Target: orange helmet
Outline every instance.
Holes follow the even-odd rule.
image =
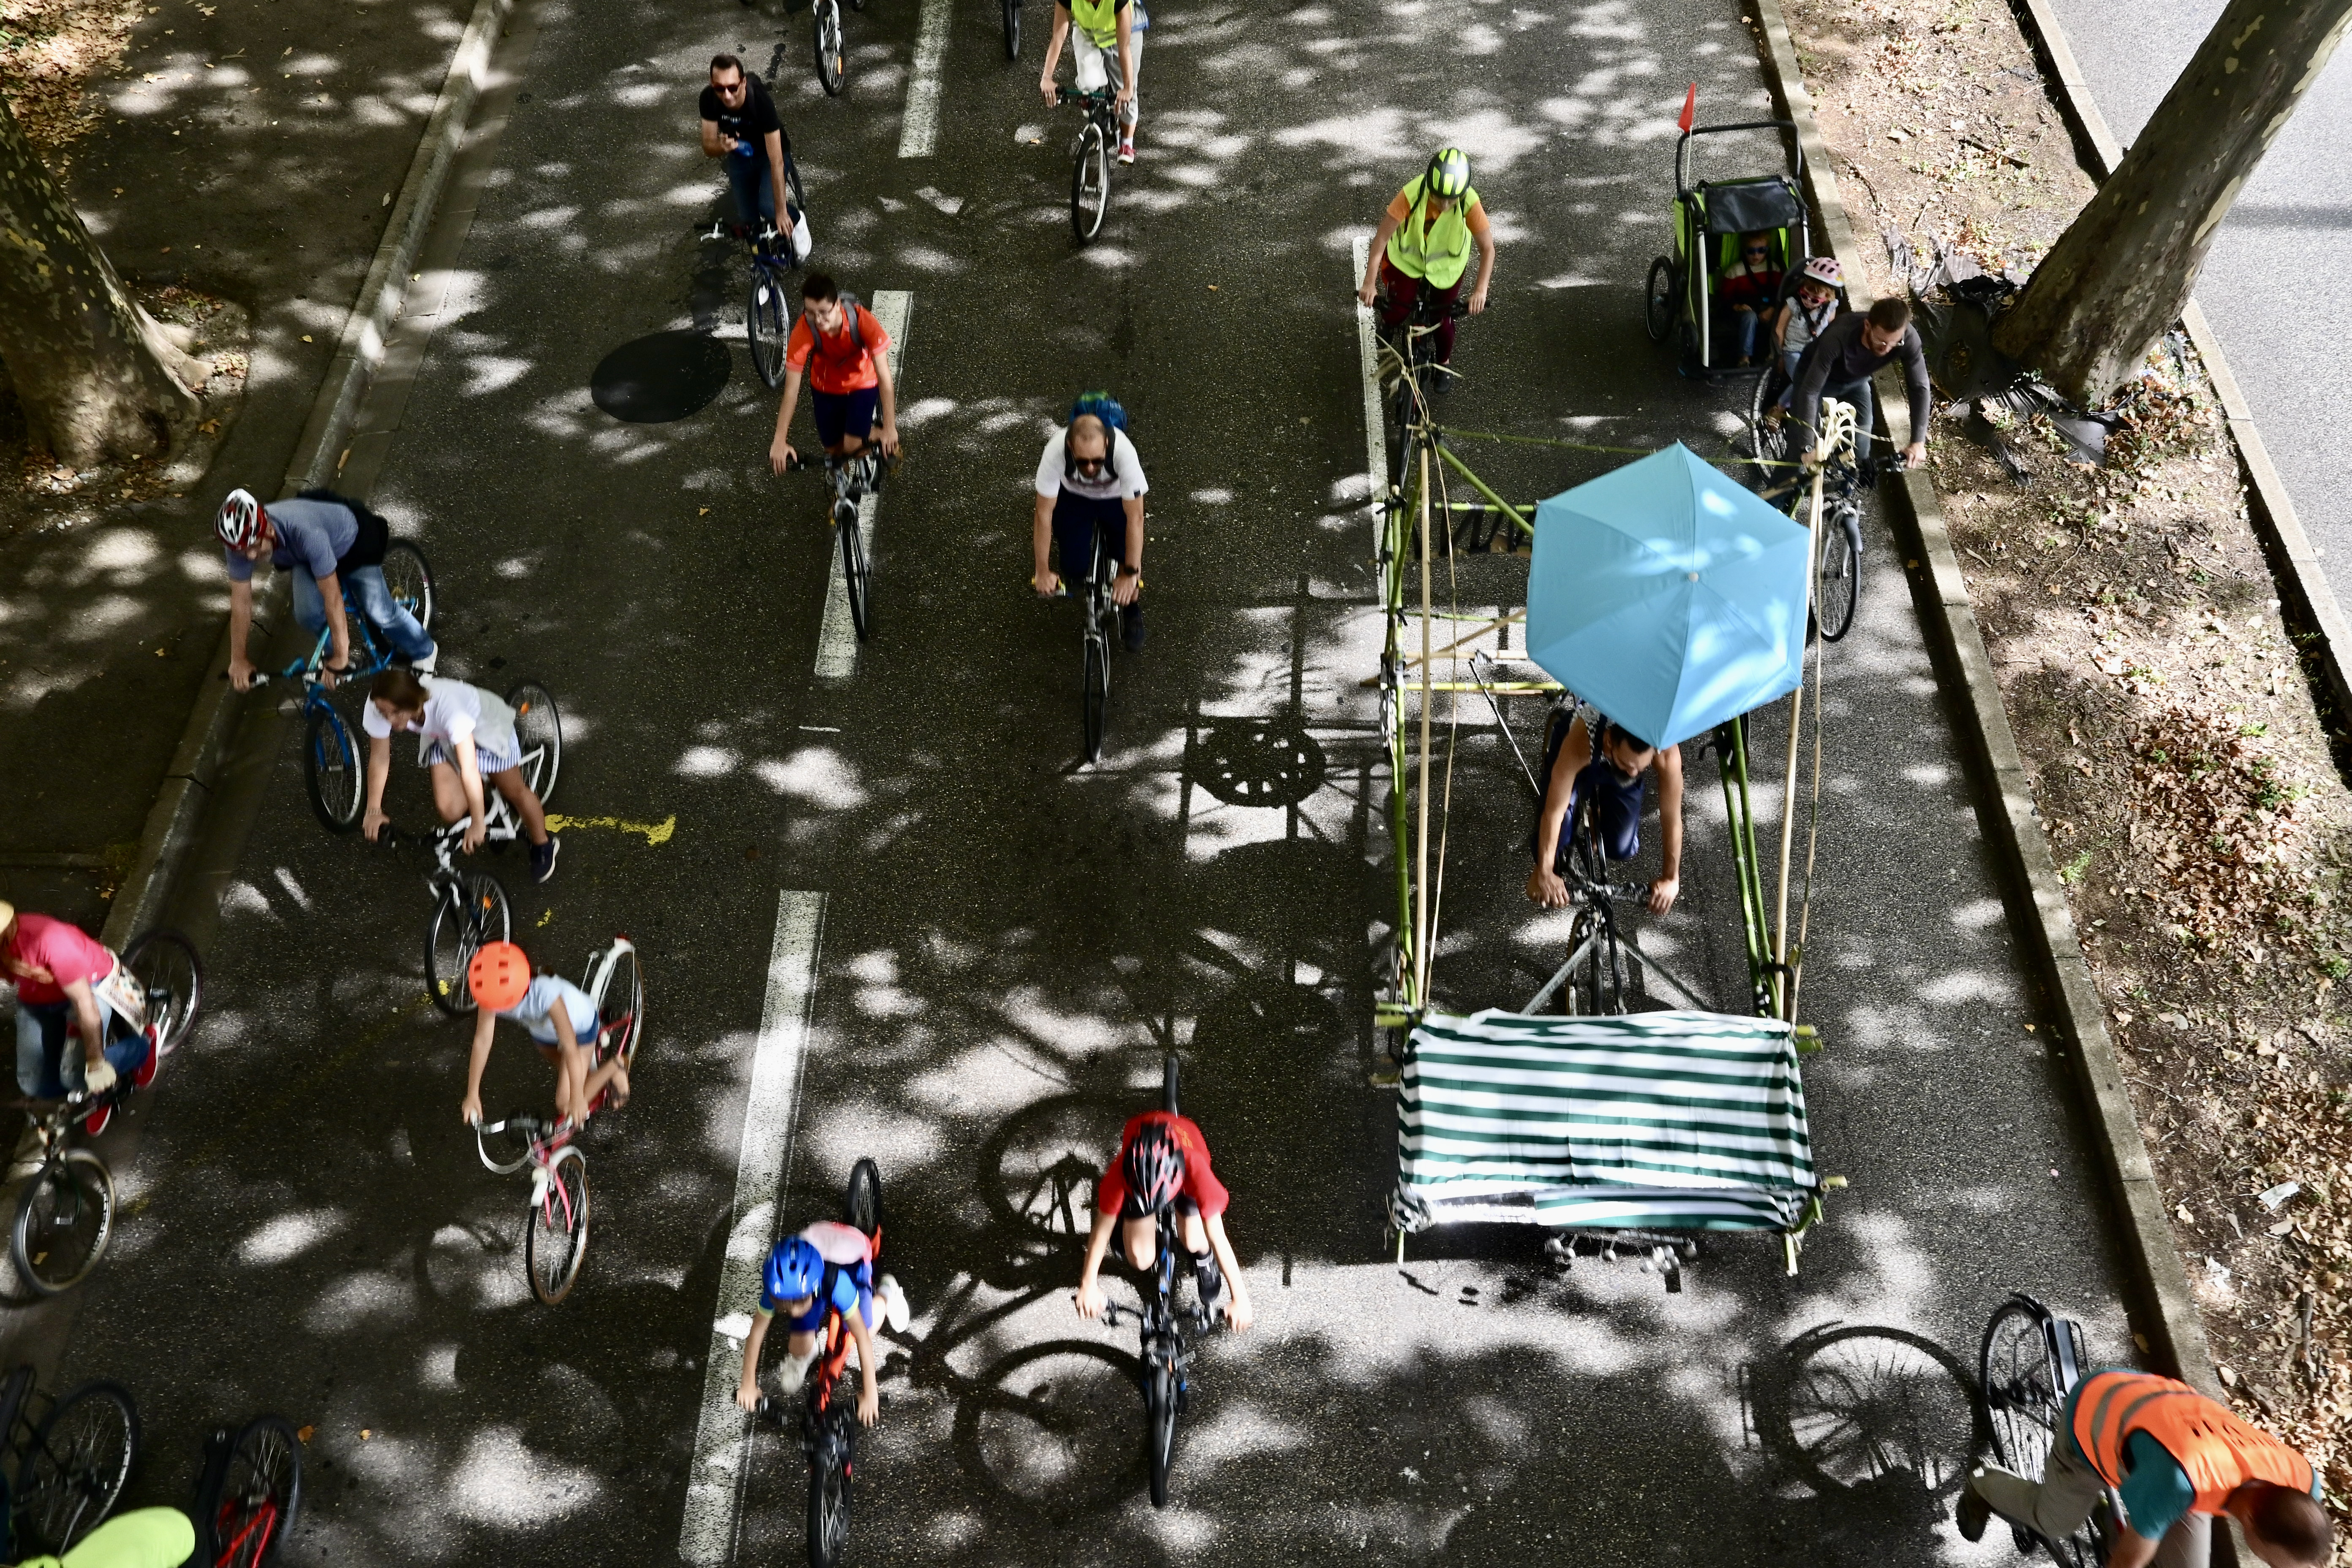
[[[509,941],[486,944],[475,953],[467,968],[467,984],[477,1005],[495,1013],[511,1009],[523,999],[531,979],[530,965],[521,947]]]

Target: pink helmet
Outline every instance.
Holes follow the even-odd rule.
[[[1840,261],[1834,257],[1822,256],[1809,258],[1804,265],[1803,274],[1806,279],[1833,289],[1843,287],[1843,270]]]

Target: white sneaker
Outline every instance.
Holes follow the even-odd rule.
[[[883,1304],[885,1324],[894,1332],[906,1332],[911,1321],[911,1310],[903,1289],[892,1275],[886,1274],[881,1276],[876,1290],[877,1299]]]
[[[437,660],[438,648],[437,641],[425,656],[411,660],[410,667],[412,672],[420,675],[433,673]]]
[[[787,1354],[777,1367],[777,1380],[781,1392],[787,1396],[798,1393],[805,1383],[810,1368],[815,1358],[814,1349],[806,1359]]]

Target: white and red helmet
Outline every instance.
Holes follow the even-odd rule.
[[[225,500],[216,516],[215,528],[217,535],[228,548],[241,551],[249,548],[266,531],[266,519],[261,505],[250,492],[242,488],[232,490]]]

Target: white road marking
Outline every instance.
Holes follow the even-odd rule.
[[[741,1336],[758,1302],[761,1269],[777,1231],[790,1167],[824,910],[824,893],[783,889],[779,896],[779,910],[740,1145],[735,1193],[706,1372],[706,1384],[680,1535],[679,1556],[693,1568],[724,1568],[732,1561],[751,1431],[749,1419],[733,1402],[740,1368]]]
[[[1378,343],[1374,311],[1358,300],[1355,310],[1367,443],[1367,466],[1368,500],[1373,504],[1377,542],[1379,524],[1378,503],[1385,491],[1387,461],[1383,410],[1378,374]],[[1369,261],[1370,237],[1359,235],[1352,243],[1351,294],[1360,287]]]
[[[917,41],[905,110],[898,154],[902,159],[931,156],[937,142],[941,66],[952,20],[952,0],[922,0]]]
[[[843,679],[855,674],[859,644],[849,605],[844,571],[837,545],[833,552],[828,595],[822,619],[814,674],[820,679]],[[912,294],[902,290],[877,290],[869,307],[890,338],[889,364],[893,379],[903,398],[903,359]],[[869,493],[860,502],[859,524],[869,568],[873,558],[877,497]]]

